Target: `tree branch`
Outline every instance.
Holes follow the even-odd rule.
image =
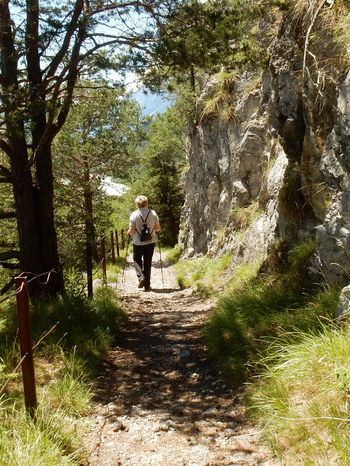
[[[15,281],[13,277],[12,277],[10,281],[6,284],[4,286],[0,291],[0,295],[2,295],[8,292],[8,290],[12,288],[15,283]]]
[[[62,63],[63,59],[69,48],[70,42],[73,36],[76,31],[79,18],[83,9],[83,0],[76,0],[76,1],[72,15],[72,18],[67,28],[67,31],[61,47],[59,51],[56,55],[51,62],[49,69],[48,68],[47,78],[52,78],[57,70],[58,66]]]
[[[17,216],[16,212],[14,211],[10,212],[0,212],[0,219],[16,218]],[[1,252],[0,254],[0,259],[1,257]],[[1,183],[1,179],[0,181]]]
[[[10,170],[5,167],[1,165],[0,166],[0,175],[4,177],[1,179],[0,180],[1,183],[12,183],[13,179],[12,172],[11,174]]]
[[[62,127],[66,119],[71,105],[72,99],[73,94],[75,86],[77,80],[79,67],[78,66],[81,60],[80,53],[81,47],[86,37],[86,27],[85,22],[79,29],[72,51],[71,57],[69,62],[67,80],[67,93],[65,98],[63,102],[62,108],[58,116],[57,121],[55,125],[53,125],[53,137],[57,134]]]
[[[14,264],[0,261],[0,266],[1,266],[6,269],[16,270],[20,270],[21,269],[20,264]]]
[[[15,155],[9,144],[4,140],[2,139],[0,139],[0,149],[2,149],[10,159],[11,159],[15,157]]]
[[[11,250],[9,251],[7,251],[0,253],[0,260],[3,261],[4,261],[15,258],[18,259],[20,258],[20,254],[19,251]]]

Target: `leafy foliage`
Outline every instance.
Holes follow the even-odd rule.
[[[52,145],[55,138],[61,131],[76,97],[75,91],[79,78],[95,76],[101,72],[101,67],[120,71],[124,65],[123,52],[130,47],[146,52],[150,45],[156,38],[157,30],[167,16],[178,5],[177,1],[148,0],[141,2],[109,2],[108,7],[104,2],[94,1],[85,3],[80,1],[58,3],[50,0],[46,2],[5,2],[1,4],[0,13],[1,30],[0,35],[1,88],[0,145],[7,159],[5,164],[0,163],[1,183],[7,182],[13,189],[19,234],[18,238],[22,270],[30,271],[39,274],[55,269],[56,271],[45,290],[50,296],[64,291],[63,273],[59,258],[53,212],[54,196],[52,161]],[[44,292],[40,284],[31,285],[31,293],[38,295]]]
[[[156,116],[150,127],[149,142],[141,153],[142,161],[142,171],[139,179],[127,197],[142,193],[148,196],[150,206],[157,212],[162,226],[161,237],[162,243],[169,245],[176,245],[179,228],[181,209],[184,202],[184,194],[180,185],[180,177],[185,165],[185,122],[184,115],[180,113],[179,108],[175,105],[162,114]]]
[[[65,131],[58,136],[54,145],[54,164],[56,175],[56,217],[61,255],[67,266],[76,266],[82,263],[85,245],[88,241],[95,244],[97,234],[103,234],[112,227],[110,222],[112,207],[101,188],[101,183],[104,177],[109,176],[126,179],[131,176],[138,161],[138,146],[143,143],[145,136],[145,120],[142,116],[139,105],[126,94],[124,88],[109,88],[104,81],[96,82],[82,83],[81,93],[73,105],[65,126]]]

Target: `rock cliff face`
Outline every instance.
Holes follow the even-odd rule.
[[[229,251],[233,252],[233,264],[258,260],[267,268],[269,254],[283,243],[287,250],[294,244],[313,238],[316,246],[310,265],[309,275],[312,281],[326,281],[333,284],[349,283],[350,269],[350,76],[337,57],[337,49],[325,31],[316,43],[305,46],[305,32],[307,25],[292,25],[290,20],[282,19],[277,35],[271,43],[269,65],[263,72],[234,76],[220,75],[203,77],[200,83],[201,95],[197,103],[197,122],[190,135],[189,167],[183,178],[186,200],[182,213],[182,225],[180,240],[187,256],[202,254],[218,255]],[[212,105],[216,102],[216,111],[208,111],[210,100]],[[323,28],[315,22],[314,28]]]

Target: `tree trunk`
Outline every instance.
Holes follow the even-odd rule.
[[[13,185],[14,196],[17,214],[17,222],[19,235],[20,257],[20,263],[22,271],[27,273],[29,280],[34,274],[40,275],[40,279],[34,280],[30,283],[31,296],[45,294],[51,296],[64,291],[63,275],[58,256],[57,241],[54,225],[53,208],[53,190],[48,188],[52,183],[52,171],[48,165],[44,171],[45,163],[41,162],[41,168],[44,172],[39,176],[44,179],[42,185],[33,184],[30,170],[16,158],[12,162],[12,173],[16,173]],[[48,281],[47,285],[41,284]],[[46,156],[50,161],[50,155]]]
[[[93,272],[93,256],[97,261],[97,254],[95,238],[95,228],[93,218],[93,194],[90,187],[90,172],[88,166],[88,161],[83,157],[85,166],[84,171],[84,190],[85,212],[85,226],[86,248],[86,270],[87,274],[88,286],[88,296],[91,300],[93,297],[93,278],[92,280]]]
[[[85,196],[85,207],[86,211],[85,218],[85,225],[86,247],[86,268],[88,284],[88,296],[91,300],[93,297],[93,246],[95,242],[94,236],[94,226],[92,216],[92,193],[86,191]]]
[[[28,27],[26,39],[29,86],[30,90],[29,107],[23,112],[22,90],[18,83],[18,56],[15,43],[8,1],[0,2],[0,33],[2,102],[5,119],[7,141],[1,140],[1,147],[6,153],[10,161],[14,198],[16,208],[19,239],[21,271],[27,273],[29,281],[36,274],[41,278],[30,282],[31,295],[53,295],[64,290],[63,275],[59,262],[53,215],[53,183],[50,146],[52,141],[47,130],[45,101],[40,91],[41,79],[39,56],[37,49],[39,8],[37,0],[29,0],[28,5]],[[30,127],[24,123],[29,114]],[[32,154],[32,161],[28,155]],[[33,176],[37,177],[33,183]]]

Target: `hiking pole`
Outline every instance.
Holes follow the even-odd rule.
[[[160,236],[160,233],[158,233],[158,243],[159,249],[160,261],[161,269],[162,279],[162,283],[164,286],[164,281],[163,270],[161,254]]]
[[[124,284],[125,273],[125,269],[127,261],[128,250],[131,236],[129,234],[128,236],[127,245],[125,254],[125,258],[124,263],[122,277],[122,284]]]

